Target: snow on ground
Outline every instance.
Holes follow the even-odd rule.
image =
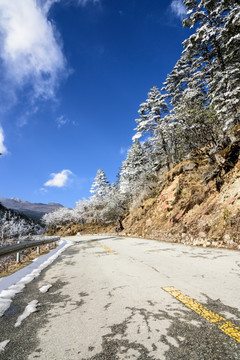
[[[39,290],[41,293],[45,293],[53,286],[49,284],[47,285],[42,286]]]
[[[38,303],[38,301],[37,300],[33,300],[27,305],[24,311],[18,318],[14,326],[16,327],[20,326],[23,320],[27,318],[30,314],[37,311]]]
[[[13,297],[18,293],[22,291],[26,284],[30,282],[41,273],[41,271],[49,265],[68,247],[72,245],[72,241],[61,240],[57,248],[49,252],[49,253],[38,258],[33,262],[29,265],[13,274],[6,277],[0,279],[0,318],[9,307],[10,307]]]
[[[1,342],[0,343],[0,352],[4,350],[6,346],[10,341],[11,340],[6,340]]]

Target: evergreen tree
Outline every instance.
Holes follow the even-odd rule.
[[[155,155],[155,157],[159,158],[161,154],[165,159],[165,161],[169,169],[169,148],[168,150],[169,142],[168,140],[169,136],[169,127],[168,118],[166,115],[168,112],[168,107],[164,97],[156,86],[153,86],[148,94],[146,102],[142,103],[138,112],[141,118],[135,120],[138,124],[135,129],[137,132],[133,137],[133,141],[140,138],[146,133],[148,137],[148,144],[150,144]]]
[[[133,195],[139,193],[140,189],[143,188],[147,180],[147,176],[153,172],[153,165],[138,140],[136,140],[133,144],[128,153],[126,160],[123,161],[120,171],[119,188],[121,192],[126,193]]]
[[[147,98],[146,102],[142,103],[138,112],[141,118],[135,120],[138,125],[135,129],[138,132],[133,136],[133,141],[143,136],[143,134],[148,134],[148,136],[153,135],[157,126],[159,126],[162,120],[168,109],[165,101],[159,90],[156,86],[153,86],[148,94],[148,98]]]
[[[99,169],[97,172],[97,173],[91,188],[90,191],[93,195],[92,198],[101,198],[106,194],[109,189],[110,186],[105,174],[103,170]]]
[[[183,24],[191,28],[196,27],[195,33],[188,39],[184,42],[185,52],[194,60],[191,66],[191,80],[194,76],[199,79],[207,91],[208,96],[207,99],[215,108],[218,114],[219,124],[221,127],[226,129],[226,120],[228,126],[231,122],[234,124],[239,122],[239,103],[240,99],[239,72],[239,60],[240,54],[239,50],[240,38],[239,34],[240,26],[240,10],[239,1],[235,0],[185,0],[184,2],[188,11],[188,18],[184,20]]]

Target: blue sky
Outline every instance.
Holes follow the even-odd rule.
[[[0,1],[0,150],[3,154],[0,158],[0,197],[16,197],[33,202],[58,202],[72,208],[77,200],[90,197],[89,190],[98,169],[104,170],[110,182],[115,182],[117,172],[131,145],[139,106],[146,98],[148,92],[153,85],[160,87],[178,59],[182,50],[181,42],[189,35],[189,29],[182,29],[181,20],[185,12],[181,0],[4,0]]]

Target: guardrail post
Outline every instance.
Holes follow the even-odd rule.
[[[37,255],[40,255],[40,246],[38,246],[37,249]]]
[[[16,257],[16,262],[19,263],[20,261],[20,252],[21,251],[17,252]],[[19,241],[16,243],[20,243],[20,241]]]

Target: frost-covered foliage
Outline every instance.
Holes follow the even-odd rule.
[[[135,120],[138,124],[135,130],[137,131],[133,137],[133,141],[140,138],[145,134],[148,136],[147,139],[148,145],[153,147],[152,148],[156,159],[156,157],[169,168],[169,159],[170,153],[169,149],[170,145],[170,129],[171,125],[169,121],[168,112],[168,106],[164,97],[156,86],[153,86],[149,93],[146,102],[142,103],[138,112],[141,118]]]
[[[15,212],[6,208],[0,204],[0,246],[5,246],[15,242],[20,239],[25,239],[33,235],[38,234],[43,232],[43,228],[38,224],[37,224],[32,220],[23,215],[15,213]]]
[[[103,170],[99,169],[97,172],[97,173],[91,188],[89,192],[93,194],[93,198],[102,198],[108,192],[109,188],[109,183]]]
[[[183,43],[184,50],[180,59],[173,71],[167,80],[166,85],[167,90],[172,94],[173,92],[172,104],[176,106],[176,93],[178,102],[183,100],[182,97],[187,92],[193,94],[193,99],[201,97],[204,101],[205,105],[209,104],[213,106],[217,115],[217,119],[222,130],[239,122],[240,98],[240,79],[239,75],[240,67],[240,5],[238,0],[185,0],[184,2],[188,11],[188,16],[183,22],[184,26],[196,29],[194,33]],[[174,86],[175,90],[171,87]]]
[[[65,225],[65,224],[78,222],[78,218],[77,220],[73,213],[73,209],[62,207],[52,212],[45,214],[42,218],[43,223],[49,228],[50,227],[56,227],[61,225]]]
[[[224,125],[239,122],[240,90],[240,82],[239,78],[240,64],[240,6],[239,1],[230,0],[212,1],[199,1],[197,5],[193,6],[189,0],[185,2],[189,11],[192,11],[188,18],[184,23],[188,27],[198,26],[196,33],[184,42],[185,51],[197,61],[197,66],[192,67],[192,72],[197,71],[198,74],[204,73],[204,82],[208,89],[207,98],[210,103],[214,106],[220,119]]]
[[[128,195],[120,192],[118,187],[114,184],[110,185],[103,171],[98,171],[98,172],[91,189],[95,189],[94,195],[89,198],[78,201],[73,209],[64,208],[60,208],[53,212],[43,215],[43,221],[47,227],[57,229],[63,225],[70,224],[102,223],[114,223],[117,219],[123,215],[127,208],[129,201]]]
[[[137,195],[148,185],[148,181],[155,173],[154,169],[154,165],[151,158],[151,155],[148,148],[143,147],[138,140],[135,140],[133,144],[128,153],[126,160],[124,160],[120,169],[119,185],[119,189],[122,194],[127,194],[130,198]]]
[[[159,167],[177,163],[192,150],[195,150],[207,145],[214,149],[240,120],[240,7],[239,0],[183,0],[187,10],[187,18],[183,21],[183,25],[193,29],[191,36],[183,42],[184,49],[172,72],[168,75],[161,93],[155,86],[149,91],[147,101],[141,104],[139,112],[140,118],[136,120],[137,124],[136,131],[133,140],[138,139],[144,135],[148,135],[148,141],[152,147],[151,153],[155,162],[159,161]]]
[[[138,124],[135,130],[138,132],[133,136],[133,141],[140,138],[144,133],[147,133],[149,137],[156,133],[156,129],[163,128],[168,125],[164,123],[164,117],[167,112],[168,108],[165,100],[156,86],[153,86],[148,95],[146,102],[142,103],[138,112],[140,117],[140,118],[135,120]]]

